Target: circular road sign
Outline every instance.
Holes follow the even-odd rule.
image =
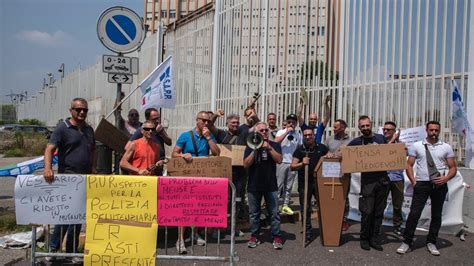
[[[144,40],[145,36],[145,32],[143,22],[141,18],[135,12],[128,8],[119,6],[115,6],[103,11],[98,20],[97,25],[97,32],[99,39],[105,47],[112,51],[119,53],[129,53],[134,51],[140,47]]]

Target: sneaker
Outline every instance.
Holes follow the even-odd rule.
[[[288,215],[293,215],[294,213],[292,209],[287,205],[283,205],[281,212]]]
[[[360,240],[360,247],[364,250],[370,250],[370,244],[368,240]]]
[[[79,257],[73,257],[71,260],[72,263],[75,264],[83,264],[83,258]]]
[[[398,249],[395,251],[399,254],[404,254],[411,251],[411,249],[409,245],[403,242],[402,243]]]
[[[258,240],[256,236],[251,236],[250,240],[249,240],[247,245],[248,245],[249,248],[254,248],[258,246],[260,244],[261,244],[260,240]]]
[[[374,237],[370,239],[369,243],[370,247],[374,248],[374,249],[379,251],[383,251],[383,247],[381,246],[380,241],[376,238]]]
[[[200,246],[204,246],[206,245],[206,241],[198,234],[196,233],[194,237],[194,239],[197,245]]]
[[[245,233],[242,231],[238,229],[235,231],[235,236],[237,237],[241,237],[245,236]]]
[[[178,254],[186,254],[187,252],[184,241],[180,240],[179,239],[176,243],[176,247],[178,252]]]
[[[394,227],[393,231],[398,237],[402,237],[403,235],[403,233],[400,227]]]
[[[273,239],[273,245],[274,249],[279,250],[281,250],[283,247],[283,245],[281,237],[277,236],[276,235]]]
[[[347,221],[343,221],[342,227],[342,231],[348,231],[349,227],[350,227],[350,225]]]
[[[427,243],[427,248],[431,255],[438,256],[440,256],[440,253],[437,248],[435,244],[431,243]]]

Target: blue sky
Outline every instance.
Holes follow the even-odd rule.
[[[3,96],[11,92],[18,93],[25,91],[32,93],[41,89],[44,77],[50,72],[59,77],[57,70],[61,63],[65,64],[66,74],[78,68],[80,64],[84,68],[93,64],[104,54],[112,54],[100,42],[97,36],[96,29],[97,20],[103,10],[113,6],[125,6],[143,16],[143,0],[15,0],[0,0],[0,88],[1,102],[9,102],[9,98]]]

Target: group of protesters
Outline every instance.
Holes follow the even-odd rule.
[[[394,121],[386,121],[383,126],[383,134],[374,133],[370,116],[360,116],[358,120],[360,136],[352,139],[346,132],[347,123],[341,119],[335,119],[332,124],[334,133],[323,142],[323,135],[330,119],[330,96],[324,100],[324,113],[320,122],[316,113],[309,113],[307,125],[303,114],[304,104],[301,100],[297,114],[288,114],[282,125],[278,126],[276,113],[268,113],[265,122],[260,119],[253,107],[244,111],[244,123],[240,125],[240,116],[236,114],[225,114],[223,110],[197,112],[194,128],[180,134],[171,153],[172,158],[182,157],[186,162],[192,162],[193,157],[220,156],[219,144],[246,145],[243,161],[243,166],[232,166],[233,183],[236,187],[237,216],[246,216],[247,206],[250,226],[249,248],[255,248],[261,243],[260,237],[262,205],[266,209],[270,222],[274,249],[282,249],[284,244],[280,230],[280,215],[294,215],[290,204],[290,197],[295,179],[297,180],[300,207],[307,206],[305,219],[306,229],[305,241],[310,242],[314,239],[311,221],[312,196],[318,203],[318,194],[314,178],[307,178],[307,192],[305,196],[305,167],[311,175],[322,157],[341,157],[340,147],[347,146],[398,143],[400,131]],[[448,190],[447,183],[457,172],[454,153],[450,145],[439,139],[441,125],[436,121],[429,121],[426,125],[426,138],[413,144],[409,150],[406,169],[361,173],[361,188],[359,202],[361,217],[360,246],[365,250],[383,250],[380,230],[389,192],[391,193],[393,208],[393,231],[402,242],[396,253],[403,254],[410,251],[418,221],[427,199],[431,198],[431,221],[426,242],[427,249],[433,255],[441,255],[436,246],[444,200]],[[44,179],[53,183],[52,154],[57,150],[59,159],[57,174],[96,174],[96,157],[94,131],[86,122],[88,107],[86,99],[74,98],[69,111],[71,116],[58,125],[52,134],[45,151],[45,162]],[[145,109],[145,121],[140,123],[138,110],[132,108],[128,114],[128,120],[120,119],[119,128],[130,137],[119,165],[125,173],[135,175],[162,175],[165,162],[165,145],[172,146],[172,141],[161,123],[160,112],[154,108]],[[53,252],[58,250],[61,237],[68,233],[67,253],[74,253],[81,225],[56,225],[49,248]],[[402,208],[404,197],[404,172],[414,188],[411,206],[404,231],[401,227],[403,223]],[[179,227],[176,247],[179,254],[186,254],[185,228]],[[200,245],[205,245],[206,241],[195,231],[189,239]],[[261,140],[258,146],[248,145],[249,137],[258,134]],[[347,203],[341,231],[349,230]],[[215,123],[219,117],[226,117],[225,129],[216,128]],[[238,229],[238,236],[244,234]]]

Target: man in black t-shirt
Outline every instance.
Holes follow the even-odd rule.
[[[302,210],[304,209],[305,172],[305,166],[308,165],[308,183],[306,217],[306,241],[309,242],[312,240],[311,209],[311,198],[313,194],[317,202],[319,202],[317,191],[315,184],[315,180],[312,173],[314,173],[315,168],[321,157],[328,153],[328,149],[325,145],[316,143],[315,140],[314,130],[308,128],[303,131],[303,146],[298,147],[293,154],[292,162],[290,167],[292,171],[298,171],[298,188],[300,205]]]
[[[367,172],[361,173],[361,180],[359,204],[359,209],[361,213],[361,224],[360,245],[363,250],[370,250],[370,247],[383,252],[379,237],[380,229],[382,223],[388,195],[390,181],[386,171],[378,171],[376,172]],[[365,145],[388,144],[384,136],[380,134],[374,134],[372,131],[372,126],[370,118],[367,116],[361,116],[358,121],[358,126],[362,135],[352,140],[347,146]]]
[[[273,247],[276,249],[282,249],[283,245],[280,232],[280,217],[278,211],[278,192],[276,174],[276,164],[282,162],[281,147],[276,143],[268,140],[268,129],[266,123],[262,122],[258,122],[255,126],[255,132],[263,137],[263,144],[259,149],[255,150],[247,147],[244,154],[244,167],[248,169],[249,174],[248,183],[248,198],[251,233],[251,237],[248,243],[248,248],[255,248],[260,242],[258,238],[260,231],[260,225],[261,203],[262,197],[265,198],[266,205],[271,218],[271,230],[273,238]]]

